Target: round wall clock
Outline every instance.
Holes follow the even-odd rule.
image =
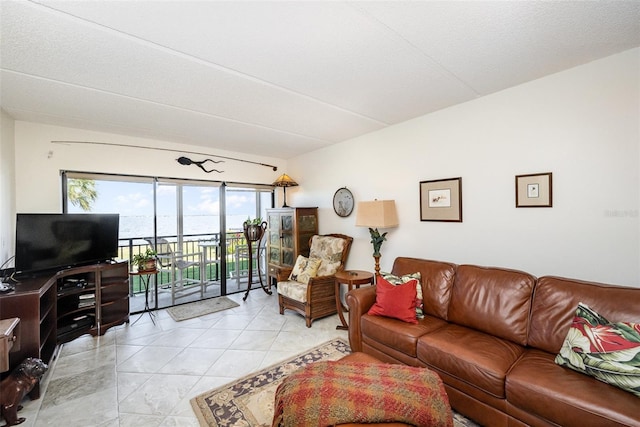
[[[341,187],[343,188],[338,189],[334,195],[333,202],[334,211],[337,215],[341,217],[345,217],[349,216],[352,212],[354,207],[354,199],[352,193],[345,187]]]

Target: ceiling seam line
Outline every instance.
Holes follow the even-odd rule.
[[[30,3],[50,10],[56,13],[65,15],[79,21],[99,27],[101,29],[110,31],[125,37],[133,41],[150,45],[158,49],[164,50],[171,54],[202,63],[202,64],[226,73],[233,74],[251,81],[278,89],[309,100],[320,103],[333,109],[357,116],[363,119],[369,120],[385,127],[390,125],[390,123],[353,111],[313,96],[302,93],[294,90],[260,78],[198,57],[160,44],[128,33],[75,15],[64,11],[59,10],[47,5],[38,3],[34,3],[30,0]]]
[[[197,114],[247,126],[256,127],[281,133],[310,139],[319,142],[332,144],[340,141],[331,141],[303,134],[295,132],[287,131],[272,127],[260,124],[247,122],[227,117],[195,110],[168,104],[164,104],[159,102],[117,93],[87,86],[83,86],[54,79],[47,78],[4,68],[0,68],[3,71],[15,74],[27,76],[41,80],[48,81],[68,86],[99,92],[105,94],[124,98],[178,110]]]
[[[189,138],[179,134],[169,133],[170,137],[174,138],[167,141],[174,143],[200,146],[191,142],[178,142],[173,139],[177,139],[183,141],[189,141]],[[155,131],[151,128],[143,127],[138,126],[134,128],[136,131],[146,133]],[[112,123],[106,123],[110,127],[126,130],[131,130],[130,126],[125,127],[121,125]],[[47,117],[62,118],[68,118],[68,116],[59,116],[47,113],[36,113]],[[19,108],[11,108],[11,111],[17,111],[29,113],[33,113],[33,111]],[[82,118],[78,118],[74,116],[70,118],[73,120],[80,120],[87,123],[87,120]],[[89,120],[88,122],[98,125],[103,125],[103,123],[97,123]],[[262,156],[278,158],[279,157],[269,156],[265,154],[258,154]],[[139,136],[142,138],[155,138],[157,137]],[[245,154],[253,154],[248,152],[242,152]],[[230,150],[222,148],[223,151],[228,151]],[[20,120],[25,121],[29,122],[29,120]],[[327,143],[331,145],[331,142]],[[209,147],[212,148],[216,147]]]
[[[358,7],[350,1],[346,3],[370,19],[398,37],[422,56],[428,59],[430,63],[436,66],[441,71],[457,81],[472,92],[478,97],[484,96],[481,93],[456,74],[451,71],[417,46],[394,29],[389,26],[367,11]]]

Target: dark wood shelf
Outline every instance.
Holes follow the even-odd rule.
[[[27,357],[37,357],[49,364],[55,352],[57,344],[70,341],[84,334],[103,335],[109,328],[129,321],[129,304],[128,293],[129,267],[127,262],[99,264],[66,269],[49,276],[27,278],[16,284],[15,291],[0,296],[0,314],[2,319],[16,317],[20,318],[21,330],[21,345],[19,349],[10,353],[10,369],[13,369]],[[84,314],[91,315],[91,324],[81,324],[69,331],[67,327],[73,323],[73,318]],[[79,307],[80,295],[95,293],[95,301],[91,306]],[[70,281],[85,283],[83,287],[61,287]]]
[[[58,290],[57,295],[57,297],[58,301],[63,298],[76,295],[80,295],[90,293],[95,293],[96,289],[95,286],[92,287],[72,289]]]

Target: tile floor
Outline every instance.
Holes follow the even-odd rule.
[[[248,277],[246,275],[227,279],[227,293],[242,292],[242,296],[247,288]],[[130,312],[136,312],[144,310],[145,302],[145,293],[137,293],[130,296]],[[221,295],[221,286],[219,281],[210,281],[205,287],[204,298],[216,297]],[[166,308],[171,306],[171,294],[170,289],[162,288],[158,293],[158,308]],[[176,304],[181,304],[194,301],[201,299],[199,292],[192,293],[191,291],[185,296],[183,296],[176,300]],[[149,293],[149,303],[151,307],[155,306],[154,298],[155,288],[151,278],[151,287]],[[250,289],[260,289],[260,284],[255,275]],[[268,280],[266,274],[263,274],[263,283],[268,286]],[[271,289],[275,292],[275,286]]]
[[[132,316],[131,323],[110,329],[103,337],[83,336],[61,347],[42,383],[43,394],[39,400],[23,402],[24,408],[20,413],[27,420],[22,426],[56,426],[73,427],[102,426],[114,427],[179,426],[199,426],[188,400],[199,394],[233,381],[261,368],[271,365],[334,338],[347,338],[347,331],[338,331],[334,328],[339,322],[337,315],[315,321],[312,328],[306,328],[303,317],[289,310],[283,316],[278,313],[277,295],[270,296],[258,289],[251,291],[246,303],[242,301],[243,293],[229,296],[241,306],[191,320],[175,322],[165,310],[158,311],[155,326],[147,313],[134,325],[130,325],[141,315]]]

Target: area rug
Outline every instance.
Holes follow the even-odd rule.
[[[220,426],[225,427],[270,427],[274,412],[274,403],[275,391],[284,378],[296,370],[314,362],[323,361],[337,360],[350,353],[349,344],[340,338],[323,344],[294,357],[289,360],[276,364],[221,387],[198,395],[190,401],[201,426],[206,427]],[[479,427],[475,423],[454,412],[454,427]]]
[[[181,321],[221,311],[227,309],[237,307],[240,305],[227,297],[217,297],[209,299],[186,304],[168,308],[167,310],[170,316],[176,321]]]

